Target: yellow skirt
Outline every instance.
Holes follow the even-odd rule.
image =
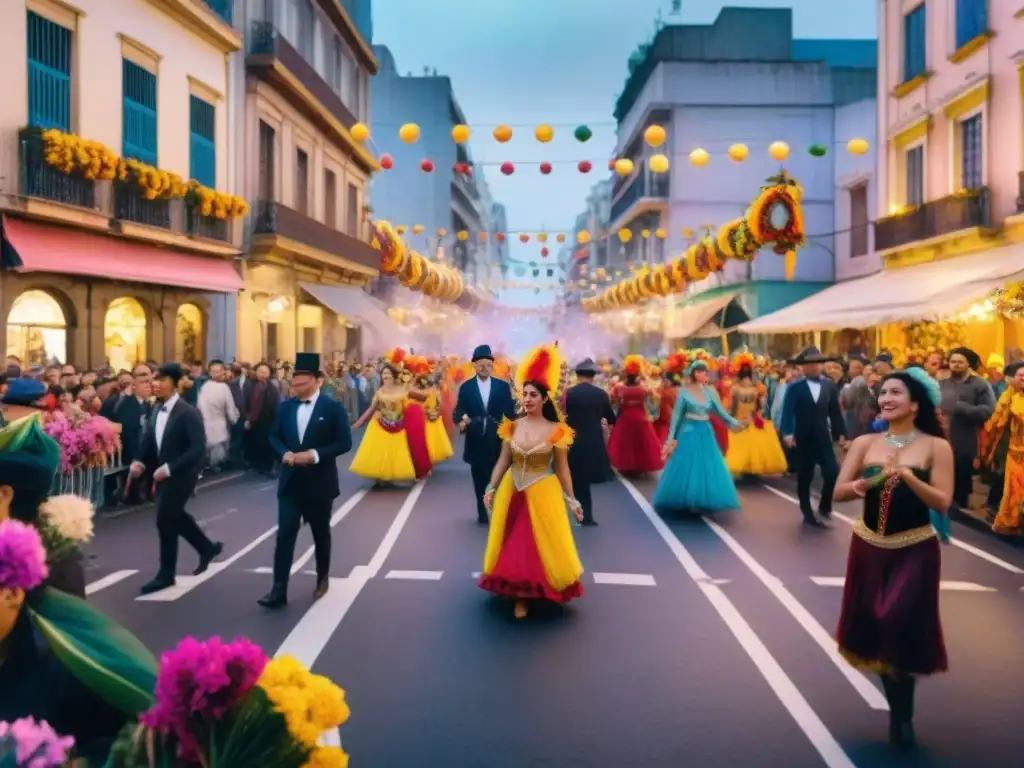
[[[775,429],[770,421],[764,421],[761,429],[752,425],[742,431],[730,434],[726,460],[727,465],[732,475],[755,475],[762,476],[784,474],[788,468],[787,459]]]
[[[363,438],[350,466],[350,470],[356,475],[383,482],[416,481],[416,474],[404,429],[394,433],[386,431],[374,417],[368,424]]]
[[[454,451],[443,420],[439,418],[432,421],[428,419],[426,427],[426,438],[429,455],[432,464],[437,464],[451,458]]]

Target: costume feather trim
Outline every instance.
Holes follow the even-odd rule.
[[[384,355],[384,359],[393,365],[398,367],[402,367],[407,356],[406,350],[397,347],[392,349]]]
[[[565,423],[558,423],[552,430],[547,439],[548,443],[555,448],[567,449],[573,445],[575,437],[575,431]]]
[[[640,375],[644,368],[645,362],[644,358],[640,355],[633,354],[626,357],[623,364],[623,369],[626,374],[636,376]]]
[[[561,358],[557,345],[541,345],[530,352],[519,364],[516,369],[515,382],[517,392],[521,393],[525,383],[529,381],[536,381],[544,385],[554,402],[559,388],[561,369]]]
[[[497,432],[499,438],[506,442],[512,439],[514,432],[514,421],[504,416],[498,427]]]

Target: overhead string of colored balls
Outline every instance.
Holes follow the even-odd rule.
[[[654,123],[646,128],[643,135],[645,143],[655,149],[662,148],[668,137],[666,129]],[[593,170],[594,164],[590,159],[576,161],[542,161],[536,164],[542,176],[551,174],[555,164],[562,162],[575,162],[578,172],[586,174]],[[657,152],[646,159],[647,168],[655,175],[669,172],[671,164],[668,154]],[[608,160],[608,169],[623,177],[632,175],[636,169],[635,161],[621,157]],[[410,122],[400,125],[397,136],[406,144],[416,144],[421,136],[420,124]],[[724,154],[734,163],[744,162],[750,156],[750,145],[743,143],[732,143]],[[769,156],[780,163],[791,156],[791,146],[783,141],[774,141],[767,148]],[[469,125],[459,124],[450,128],[451,140],[457,144],[465,144],[473,136]],[[690,165],[701,167],[708,165],[713,155],[705,149],[697,147],[688,153]],[[554,139],[555,129],[549,123],[534,127],[534,139],[541,144],[548,144]],[[866,139],[857,137],[846,141],[846,150],[852,155],[865,155],[871,146]],[[349,130],[353,140],[361,144],[371,140],[371,131],[364,123],[357,123]],[[494,141],[505,145],[513,138],[514,130],[510,125],[499,125],[492,130]],[[593,131],[586,125],[578,125],[572,133],[577,142],[585,145],[593,136]],[[830,149],[825,144],[814,143],[806,149],[811,157],[825,157]],[[386,171],[394,168],[395,160],[386,152],[377,160],[381,169]],[[516,172],[516,163],[505,161],[499,164],[500,172],[509,177]],[[452,169],[457,173],[471,176],[472,164],[458,161]],[[436,164],[429,157],[420,160],[420,171],[427,173],[436,171]]]

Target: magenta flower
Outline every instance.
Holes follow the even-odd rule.
[[[163,653],[155,691],[156,705],[140,717],[141,723],[166,736],[172,736],[178,741],[178,757],[190,764],[197,762],[202,735],[196,733],[196,728],[206,728],[223,717],[255,686],[268,660],[263,650],[244,637],[225,644],[218,636],[204,642],[186,636],[174,650]]]
[[[46,552],[38,531],[32,526],[13,520],[0,521],[0,589],[15,589],[27,591],[39,586],[48,576],[48,568],[46,562]]]
[[[0,764],[8,765],[12,759],[19,768],[56,768],[66,763],[69,750],[74,746],[74,739],[70,737],[60,737],[46,721],[38,722],[31,718],[25,718],[12,722],[0,722]]]
[[[115,454],[120,448],[120,437],[113,425],[107,419],[97,416],[89,416],[83,421],[77,424],[62,413],[58,412],[51,415],[49,420],[44,426],[44,431],[59,444],[61,451],[61,471],[67,473],[93,460],[98,460]]]

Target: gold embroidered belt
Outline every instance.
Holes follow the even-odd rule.
[[[700,414],[692,414],[688,413],[685,417],[687,420],[696,421],[709,421],[709,416]]]
[[[867,527],[862,518],[858,518],[853,527],[853,533],[861,539],[874,546],[886,549],[897,549],[912,546],[937,536],[935,529],[931,524],[888,535],[883,535]]]

